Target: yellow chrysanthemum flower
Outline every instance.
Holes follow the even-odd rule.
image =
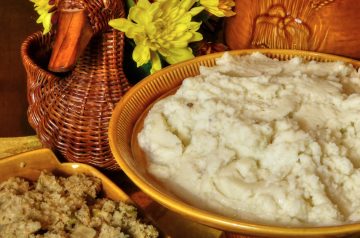
[[[231,10],[235,5],[235,4],[234,0],[201,0],[199,1],[202,6],[205,7],[205,10],[216,16],[221,17],[229,17],[235,15],[235,12]]]
[[[45,34],[49,32],[51,28],[52,24],[51,23],[52,14],[54,13],[49,13],[49,10],[54,6],[49,4],[49,0],[29,0],[34,3],[36,13],[37,12],[39,16],[39,17],[36,22],[43,25],[44,31],[43,29],[43,34]]]
[[[202,40],[202,35],[196,31],[200,28],[201,22],[192,22],[192,17],[201,12],[205,8],[199,7],[191,8],[197,0],[159,0],[151,3],[147,0],[139,0],[137,4],[131,8],[127,19],[122,18],[111,20],[108,24],[116,29],[124,32],[128,38],[134,39],[136,46],[133,52],[133,58],[139,67],[151,61],[152,63],[151,73],[161,69],[161,63],[159,54],[170,64],[177,63],[194,57],[191,48],[187,46],[191,42]]]

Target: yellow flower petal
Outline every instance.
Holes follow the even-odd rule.
[[[177,48],[169,49],[169,54],[165,59],[169,64],[173,64],[177,63],[194,58],[191,48],[187,47],[185,48]]]
[[[159,4],[158,6],[159,10],[160,10],[165,14],[171,12],[173,9],[174,11],[174,4],[175,4],[173,0],[157,0],[159,1],[154,2]]]
[[[42,23],[43,25],[43,29],[44,27],[43,33],[44,35],[48,33],[49,32],[50,32],[52,26],[51,22],[52,14],[47,14]]]
[[[182,0],[179,5],[179,7],[185,9],[187,11],[193,6],[196,1],[194,0]]]
[[[216,16],[221,17],[230,16],[235,15],[235,12],[232,11],[232,7],[236,6],[234,0],[200,0],[199,2],[204,8],[205,6],[205,10]]]
[[[192,42],[201,41],[203,38],[202,34],[201,34],[197,32],[195,32],[190,42]]]
[[[154,2],[154,4],[153,2],[149,8],[144,8],[147,9],[148,13],[149,14],[154,17],[156,16],[154,15],[160,14],[162,17],[163,13],[164,12],[158,11],[160,3],[156,2]]]
[[[123,18],[118,18],[120,19],[116,19],[110,20],[108,24],[114,28],[125,33],[128,38],[133,38],[137,35],[140,34],[144,34],[144,29],[138,25],[128,20]]]
[[[203,7],[194,7],[196,8],[192,8],[189,12],[191,16],[194,16],[198,14],[206,8]]]
[[[148,46],[142,45],[137,45],[134,50],[132,55],[134,60],[137,64],[137,67],[139,67],[149,62],[150,58],[150,50]]]
[[[230,17],[235,15],[237,14],[233,11],[229,10],[228,11],[224,11],[225,18],[226,17]]]
[[[108,22],[109,25],[114,28],[120,31],[127,31],[131,26],[130,27],[131,21],[130,23],[127,19],[123,18],[119,18],[117,19],[113,19]]]
[[[180,24],[179,24],[175,26],[174,32],[183,32],[187,30],[188,28],[188,24],[182,24],[184,23]]]
[[[174,48],[182,48],[187,47],[188,43],[183,41],[172,41],[171,44]]]
[[[160,54],[164,57],[166,58],[166,57],[170,55],[170,53],[168,49],[170,48],[161,48],[158,50],[159,54]]]
[[[192,31],[196,31],[200,29],[201,23],[202,22],[190,22],[189,25],[189,30]]]
[[[189,42],[191,42],[191,40],[193,37],[193,33],[191,32],[184,32],[186,33],[179,34],[176,39],[175,41],[182,41],[186,43],[187,44]]]
[[[147,0],[138,0],[137,4],[136,5],[136,6],[146,9],[150,7],[151,5],[151,3]]]
[[[49,13],[49,10],[54,6],[47,3],[50,1],[46,0],[32,0],[30,1],[34,3],[35,10],[39,16],[36,22],[43,25],[44,31],[43,29],[43,34],[44,34],[48,33],[51,29],[52,25],[51,22],[52,14],[54,13]]]
[[[152,38],[155,38],[158,32],[157,31],[157,25],[155,24],[148,24],[146,28],[145,27],[145,31],[148,36],[152,36]]]
[[[147,10],[142,8],[136,8],[132,7],[134,8],[130,8],[128,18],[141,25],[146,24],[152,20],[150,15],[149,15]]]
[[[213,7],[217,7],[219,4],[219,0],[200,0],[199,3],[206,8]]]
[[[160,58],[158,54],[159,53],[157,53],[153,51],[151,51],[151,59],[152,67],[150,73],[152,74],[157,71],[159,71],[162,67]]]
[[[192,17],[200,13],[205,7],[194,7],[196,0],[157,0],[151,3],[147,0],[139,0],[138,3],[131,8],[127,19],[116,19],[109,22],[109,25],[124,32],[128,38],[134,39],[136,46],[133,53],[133,58],[139,67],[151,60],[152,64],[152,72],[161,68],[161,64],[159,54],[161,54],[167,62],[171,64],[193,58],[192,50],[187,46],[191,42],[202,40],[202,36],[198,31],[202,22],[193,22]]]
[[[205,8],[208,12],[218,17],[223,17],[225,16],[224,12],[219,9],[216,7],[208,7],[210,8]]]

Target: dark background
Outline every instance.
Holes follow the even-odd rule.
[[[37,15],[34,10],[33,3],[28,0],[1,0],[0,11],[0,137],[21,136],[35,134],[27,121],[26,113],[27,109],[26,84],[26,75],[21,61],[20,50],[22,41],[29,35],[34,32],[42,29],[41,25],[36,24]]]

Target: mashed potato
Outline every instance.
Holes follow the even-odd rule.
[[[217,62],[217,66],[209,68],[202,67],[200,75],[185,80],[176,94],[159,101],[153,106],[145,120],[143,129],[138,136],[139,144],[148,156],[150,172],[159,179],[165,182],[174,193],[196,206],[235,218],[271,224],[298,226],[312,226],[335,225],[360,221],[360,74],[353,67],[340,62],[328,63],[306,62],[299,58],[284,62],[270,59],[259,53],[241,57],[235,57],[225,53]]]

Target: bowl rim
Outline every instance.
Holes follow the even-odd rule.
[[[203,210],[179,200],[175,200],[157,189],[149,183],[137,175],[137,171],[133,170],[123,158],[123,153],[117,145],[116,132],[118,118],[122,110],[131,98],[134,93],[159,76],[171,71],[178,69],[186,65],[198,63],[206,59],[214,59],[219,57],[225,53],[223,51],[218,53],[196,57],[193,59],[169,66],[145,78],[132,87],[117,104],[113,112],[109,125],[109,142],[111,150],[116,161],[127,176],[144,192],[156,201],[171,210],[200,223],[223,230],[234,232],[244,233],[253,235],[290,236],[308,236],[350,234],[355,233],[360,231],[360,223],[349,224],[334,226],[312,227],[296,227],[276,226],[260,224],[229,218],[225,216]],[[265,54],[286,55],[304,57],[308,56],[325,58],[330,61],[340,61],[352,64],[355,68],[360,68],[360,61],[349,58],[324,53],[296,50],[262,49],[248,49],[242,50],[227,51],[232,55],[243,55],[258,52]],[[135,125],[131,125],[133,130]]]
[[[31,175],[38,173],[42,170],[56,172],[68,176],[78,173],[82,173],[96,177],[101,180],[103,192],[110,191],[112,192],[111,197],[105,196],[114,200],[121,201],[131,204],[133,204],[133,202],[127,194],[104,174],[94,167],[88,164],[72,162],[60,162],[59,160],[52,150],[45,148],[40,148],[8,156],[0,159],[0,169],[8,169],[9,171],[0,175],[0,183],[10,177],[17,176],[23,176],[23,173],[27,171]]]

